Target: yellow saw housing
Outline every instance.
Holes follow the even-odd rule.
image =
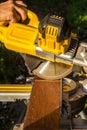
[[[70,45],[71,37],[71,33],[68,29],[67,31],[68,27],[65,24],[65,20],[63,17],[53,16],[55,15],[51,16],[49,15],[44,18],[40,23],[39,20],[36,14],[29,10],[28,11],[28,23],[13,23],[7,26],[2,22],[0,25],[0,41],[2,41],[6,47],[8,49],[22,53],[29,54],[35,56],[40,57],[46,60],[51,60],[43,55],[42,56],[38,55],[37,50],[37,48],[41,49],[42,54],[43,52],[43,51],[48,53],[55,54],[61,54],[65,53],[68,49]]]
[[[45,51],[55,54],[64,54],[68,49],[70,45],[71,39],[71,31],[69,29],[67,21],[64,21],[66,20],[62,17],[57,16],[53,15],[52,16],[48,15],[41,21],[40,25],[41,31],[39,31],[39,40],[38,44],[39,42],[38,46],[42,48]]]

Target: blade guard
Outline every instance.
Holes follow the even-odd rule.
[[[65,77],[72,72],[73,67],[72,66],[61,63],[58,63],[54,62],[54,63],[49,61],[45,61],[38,66],[40,67],[37,67],[37,68],[33,70],[33,74],[39,77],[39,78],[52,80],[64,78]]]

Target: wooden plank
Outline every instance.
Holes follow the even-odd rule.
[[[61,84],[61,80],[49,80],[35,79],[35,80],[32,90],[30,101],[30,103],[27,110],[24,123],[24,129],[22,130],[59,130],[60,128],[59,129],[60,121],[60,115],[61,97],[62,93],[61,95],[62,89]]]

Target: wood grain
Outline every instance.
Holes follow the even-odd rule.
[[[24,123],[24,130],[59,130],[60,118],[60,107],[61,91],[61,80],[54,80],[50,81],[48,80],[36,79],[34,83],[31,96],[30,101],[30,103],[27,110]]]

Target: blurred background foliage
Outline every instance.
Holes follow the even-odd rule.
[[[2,43],[0,45],[0,83],[4,84],[5,83],[9,84],[7,83],[13,83],[13,82],[17,76],[21,74],[21,69],[19,61],[20,57],[20,55],[19,54],[12,51],[8,50],[4,47]]]
[[[87,4],[87,0],[42,0],[44,1],[38,0],[33,0],[35,1],[29,0],[24,0],[24,2],[28,5],[28,9],[29,9],[35,12],[38,16],[40,20],[46,15],[49,13],[56,14],[62,16],[67,17],[69,23],[72,29],[72,32],[77,33],[79,37],[82,36],[87,36]],[[0,83],[13,83],[13,82],[17,76],[21,74],[22,72],[21,66],[19,65],[20,59],[20,55],[18,53],[11,51],[7,50],[1,42],[0,45]]]

